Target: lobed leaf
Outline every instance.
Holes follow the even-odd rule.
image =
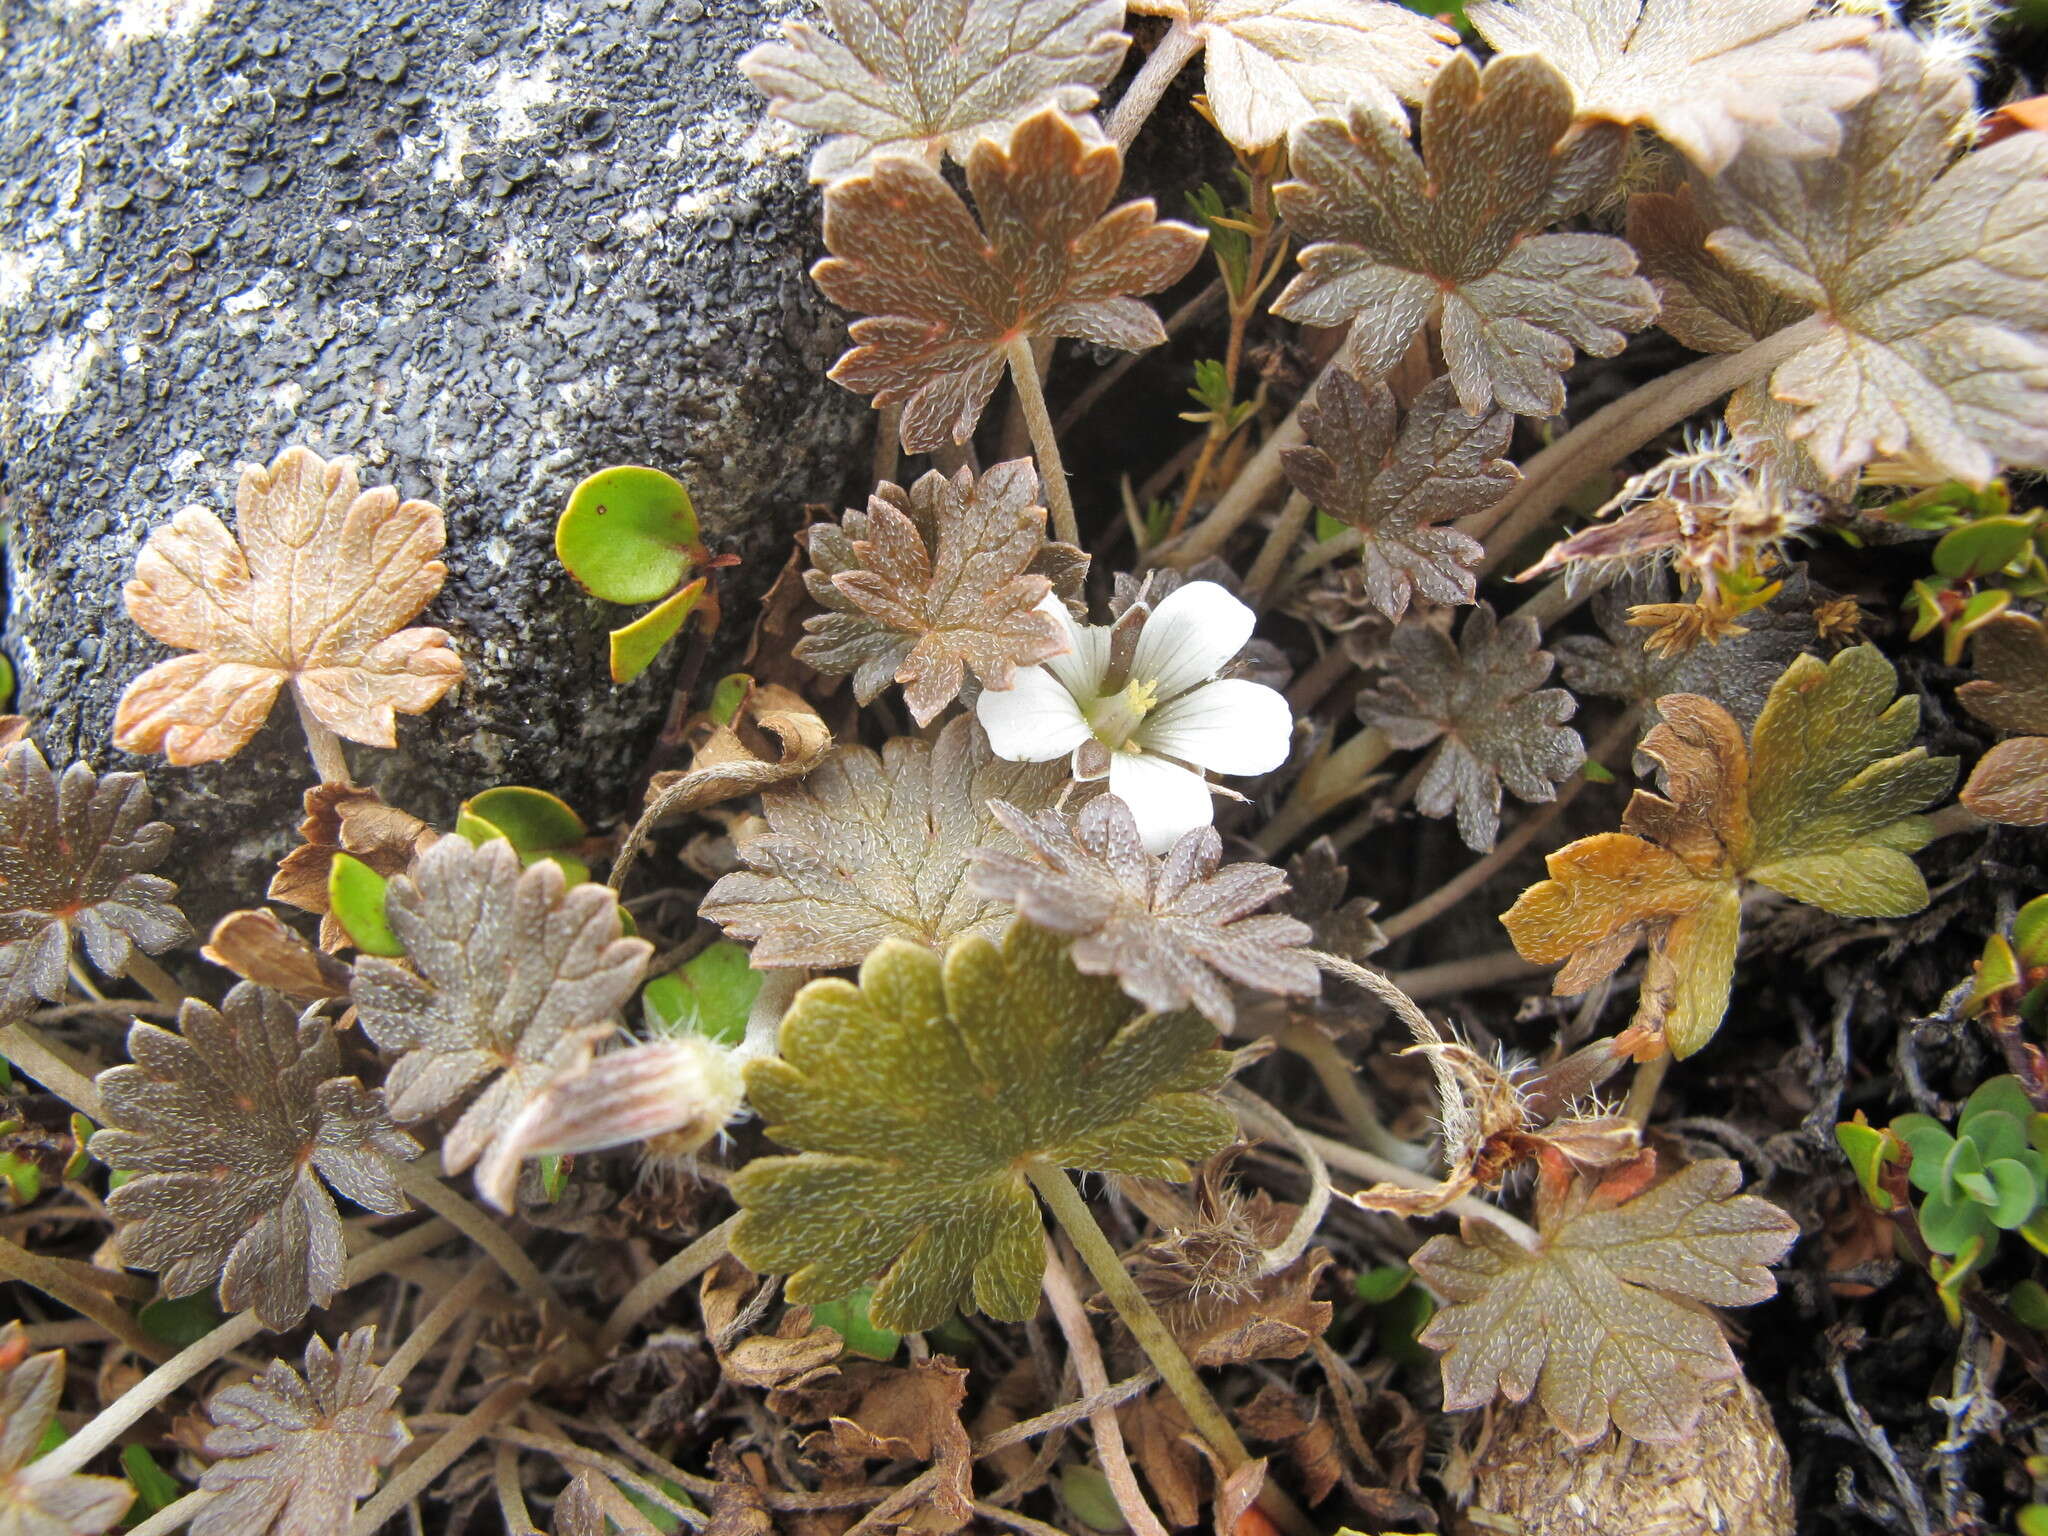
[[[26,1329],[20,1321],[0,1323],[0,1530],[11,1536],[100,1536],[120,1522],[134,1500],[134,1492],[122,1478],[72,1474],[55,1477],[26,1475],[54,1423],[64,1384],[65,1358],[60,1350],[30,1354]]]

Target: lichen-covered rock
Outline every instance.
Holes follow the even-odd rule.
[[[108,740],[114,704],[126,682],[166,654],[123,617],[119,591],[149,530],[193,502],[230,514],[238,466],[296,442],[360,459],[364,481],[437,501],[448,514],[450,582],[421,621],[450,630],[468,671],[460,692],[401,728],[398,753],[351,748],[356,770],[413,810],[444,820],[462,795],[502,781],[547,786],[599,819],[623,811],[669,692],[673,659],[625,691],[606,681],[604,631],[627,615],[584,597],[552,558],[552,519],[577,478],[610,462],[653,462],[691,482],[710,544],[747,560],[726,578],[734,629],[780,559],[804,501],[834,502],[868,428],[862,403],[823,379],[844,329],[806,282],[818,214],[796,137],[769,123],[732,61],[790,8],[786,0],[558,0],[546,6],[459,0],[22,0],[0,18],[0,485],[9,518],[7,649],[21,674],[21,702],[50,758],[133,768]],[[202,770],[151,769],[195,912],[258,896],[310,774],[289,708],[283,706],[242,758]]]

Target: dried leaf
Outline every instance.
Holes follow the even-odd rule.
[[[1977,631],[1972,639],[1972,664],[1977,677],[1956,689],[1956,697],[1972,715],[1999,730],[2028,735],[2048,735],[2048,627],[2033,616],[2007,612]]]
[[[129,685],[116,710],[115,745],[136,754],[162,751],[175,766],[219,760],[238,752],[263,724],[281,687],[287,686],[316,721],[349,740],[393,748],[396,712],[421,714],[461,678],[462,666],[444,630],[400,628],[423,610],[445,581],[443,518],[433,503],[400,499],[388,486],[361,493],[351,460],[325,460],[297,445],[282,452],[267,470],[245,465],[238,485],[235,534],[205,508],[187,507],[147,539],[123,596],[130,616],[151,637],[190,654],[157,664]]]
[[[964,717],[948,723],[932,743],[904,737],[886,742],[881,755],[852,743],[838,747],[803,783],[770,788],[762,798],[769,831],[739,845],[748,868],[717,881],[699,911],[734,937],[754,941],[755,968],[844,966],[858,963],[883,940],[893,936],[937,948],[960,934],[1000,932],[1007,910],[974,890],[968,879],[968,858],[975,848],[1015,846],[987,806],[998,798],[1031,813],[1052,806],[1067,782],[1064,765],[1014,763],[995,758],[978,723]]]
[[[1300,125],[1290,139],[1294,179],[1276,193],[1285,220],[1303,242],[1300,272],[1272,306],[1273,314],[1313,326],[1352,325],[1343,354],[1351,368],[1371,378],[1389,373],[1431,319],[1439,316],[1445,362],[1464,410],[1477,416],[1497,403],[1518,414],[1552,415],[1564,406],[1562,375],[1577,349],[1600,358],[1620,352],[1626,334],[1655,318],[1655,298],[1626,243],[1606,235],[1541,233],[1604,195],[1621,169],[1624,131],[1598,126],[1573,131],[1572,90],[1550,65],[1531,57],[1495,59],[1484,70],[1461,52],[1437,72],[1421,114],[1421,154],[1409,145],[1405,129],[1369,107]]]
[[[788,1298],[801,1304],[836,1299],[879,1277],[869,1308],[873,1322],[904,1333],[934,1326],[957,1308],[1017,1322],[1036,1312],[1044,1261],[1040,1215],[1024,1170],[1031,1165],[1178,1179],[1233,1137],[1235,1120],[1212,1095],[1231,1058],[1210,1048],[1215,1030],[1194,1012],[1142,1013],[1110,979],[1084,976],[1066,959],[1064,940],[1018,921],[998,945],[977,934],[956,940],[942,956],[898,939],[879,944],[861,966],[859,985],[832,978],[805,986],[781,1025],[780,1056],[747,1065],[748,1093],[771,1138],[799,1150],[796,1156],[756,1157],[730,1186],[742,1209],[732,1250],[756,1271],[788,1275]]]
[[[220,1011],[188,998],[179,1012],[180,1034],[137,1021],[127,1036],[133,1064],[108,1069],[97,1077],[108,1127],[92,1137],[91,1154],[131,1178],[108,1196],[108,1211],[122,1224],[118,1243],[124,1264],[159,1271],[162,1292],[172,1298],[195,1294],[218,1281],[220,1304],[230,1311],[252,1306],[270,1329],[293,1328],[312,1306],[326,1306],[342,1284],[344,1261],[342,1224],[325,1184],[366,1209],[388,1216],[409,1209],[391,1162],[417,1156],[417,1143],[390,1125],[379,1093],[339,1073],[341,1055],[330,1025],[310,1009],[302,1016],[277,994],[243,981],[230,990]]]
[[[317,949],[287,927],[268,909],[234,911],[217,922],[201,952],[202,957],[235,972],[243,979],[304,1002],[347,996],[352,978],[350,968]]]
[[[434,1114],[491,1080],[443,1138],[442,1163],[451,1175],[469,1166],[552,1078],[578,1061],[588,1042],[612,1033],[615,1015],[638,985],[652,946],[638,938],[621,938],[621,913],[610,890],[596,884],[567,887],[560,867],[544,859],[525,869],[511,845],[500,838],[478,846],[453,836],[438,842],[390,884],[386,913],[411,966],[369,955],[357,960],[353,996],[362,1028],[381,1048],[402,1053],[385,1080],[393,1116],[403,1123]]]
[[[2002,465],[2048,465],[2048,154],[2048,136],[2022,134],[1954,159],[1954,146],[1967,138],[1974,105],[1969,80],[1900,34],[1886,33],[1868,45],[1883,70],[1883,87],[1843,117],[1844,139],[1838,159],[1792,161],[1761,152],[1741,155],[1720,178],[1718,197],[1728,223],[1709,239],[1707,248],[1733,271],[1820,313],[1826,323],[1821,339],[1791,355],[1769,378],[1770,393],[1799,408],[1789,428],[1825,475],[1842,477],[1877,457],[1902,460],[1917,476],[1984,484]]]
[[[30,1355],[26,1331],[19,1321],[0,1324],[0,1531],[9,1536],[99,1536],[120,1521],[134,1499],[134,1490],[121,1478],[69,1474],[57,1477],[25,1475],[53,1423],[63,1387],[66,1360],[60,1350]]]
[[[758,45],[740,60],[740,68],[769,99],[771,113],[800,127],[831,135],[813,152],[811,180],[823,182],[862,168],[876,155],[912,156],[936,163],[942,151],[964,163],[980,137],[995,136],[1044,107],[1079,114],[1094,106],[1100,89],[1115,76],[1130,40],[1119,31],[1124,8],[1113,0],[818,0],[836,35],[826,35],[803,21],[784,22],[781,41]]]
[[[347,853],[387,879],[405,871],[417,856],[439,839],[437,833],[424,821],[386,803],[375,790],[344,783],[322,783],[304,793],[304,817],[298,829],[302,842],[283,857],[266,893],[270,898],[321,915],[320,944],[330,954],[350,945],[350,935],[329,909],[329,881],[334,854]]]
[[[1356,99],[1392,121],[1406,121],[1402,103],[1418,99],[1457,41],[1457,34],[1407,8],[1381,0],[1133,0],[1133,12],[1171,17],[1185,24],[1202,42],[1206,68],[1205,95],[1219,130],[1239,150],[1256,151],[1280,141],[1295,124],[1314,116],[1340,113]]]
[[[193,1518],[193,1536],[329,1536],[348,1527],[359,1501],[377,1489],[380,1468],[391,1462],[412,1438],[401,1416],[394,1411],[399,1388],[382,1380],[372,1356],[377,1329],[366,1327],[343,1335],[332,1350],[317,1335],[306,1345],[303,1376],[284,1360],[274,1360],[252,1380],[220,1390],[206,1406],[212,1425],[203,1448],[214,1460],[201,1477],[200,1487],[217,1496]]]
[[[856,1404],[831,1419],[828,1429],[805,1438],[805,1450],[858,1476],[868,1461],[912,1461],[925,1464],[939,1475],[921,1497],[886,1518],[880,1529],[945,1536],[966,1524],[973,1516],[971,1441],[959,1415],[966,1394],[967,1370],[942,1358],[913,1362],[904,1367],[881,1367],[863,1375],[870,1383]]]
[[[597,1474],[587,1470],[578,1472],[556,1501],[550,1527],[552,1536],[610,1536],[611,1528],[607,1520],[604,1502],[596,1486]]]
[[[1291,483],[1323,512],[1360,531],[1364,588],[1380,611],[1396,621],[1404,615],[1413,592],[1444,606],[1472,603],[1482,547],[1477,540],[1441,523],[1486,510],[1502,498],[1520,476],[1501,455],[1508,445],[1514,420],[1506,410],[1471,416],[1459,408],[1450,380],[1438,379],[1416,398],[1397,436],[1393,392],[1381,381],[1363,382],[1342,368],[1328,370],[1301,418],[1309,446],[1283,450],[1282,465]]]
[[[1580,117],[1650,127],[1709,173],[1720,171],[1746,143],[1762,153],[1788,157],[1827,156],[1838,150],[1842,134],[1836,114],[1868,96],[1877,83],[1877,69],[1857,46],[1876,30],[1876,21],[1866,16],[1814,15],[1811,0],[1744,0],[1739,4],[1698,4],[1657,0],[1489,0],[1470,9],[1471,22],[1497,53],[1538,53],[1561,72],[1576,92]]]
[[[1312,996],[1319,990],[1319,972],[1300,947],[1312,936],[1306,925],[1280,914],[1252,915],[1285,890],[1285,876],[1273,866],[1247,862],[1220,869],[1223,844],[1212,826],[1186,832],[1163,859],[1148,854],[1128,805],[1107,793],[1092,800],[1074,817],[1050,809],[1032,817],[1001,801],[989,808],[1026,851],[977,848],[972,883],[980,893],[1002,900],[1041,928],[1074,937],[1069,957],[1088,975],[1115,975],[1127,994],[1155,1011],[1193,1006],[1223,1031],[1236,1021],[1230,981],[1275,993]]]
[[[1677,1055],[1690,1055],[1712,1037],[1726,1009],[1739,935],[1741,885],[1752,881],[1840,916],[1906,916],[1926,906],[1927,888],[1909,854],[1927,842],[1930,828],[1916,812],[1948,792],[1956,763],[1908,746],[1919,722],[1916,697],[1892,698],[1897,674],[1879,651],[1867,645],[1844,651],[1830,662],[1800,655],[1774,685],[1745,750],[1741,728],[1719,705],[1695,695],[1670,695],[1658,701],[1665,718],[1640,748],[1663,768],[1665,796],[1638,789],[1623,819],[1624,831],[1583,838],[1548,856],[1549,879],[1529,888],[1502,919],[1522,956],[1539,964],[1565,963],[1554,986],[1562,996],[1582,992],[1616,969],[1644,934],[1652,940],[1652,962],[1637,1022],[1661,1028]]]
[[[2037,826],[2048,824],[2048,735],[2012,739],[1995,744],[1979,761],[1959,795],[1962,802],[1973,813],[1988,820],[2014,826]]]
[[[906,702],[917,725],[926,725],[959,695],[970,669],[984,687],[1008,688],[1017,667],[1034,665],[1064,650],[1064,632],[1038,605],[1052,590],[1052,580],[1039,572],[1046,520],[1032,461],[1023,458],[996,465],[978,479],[965,468],[953,479],[933,470],[907,491],[885,480],[870,499],[867,512],[848,511],[841,525],[819,524],[809,529],[807,589],[828,612],[809,618],[795,654],[825,674],[853,674],[855,698],[869,704],[891,680],[904,685]]]
[[[1526,801],[1546,802],[1585,759],[1579,734],[1563,725],[1577,707],[1568,691],[1538,686],[1551,674],[1553,657],[1540,648],[1540,632],[1533,618],[1515,617],[1497,623],[1490,604],[1480,603],[1466,619],[1456,645],[1442,630],[1418,624],[1394,632],[1382,687],[1360,697],[1359,718],[1384,731],[1397,748],[1419,748],[1436,743],[1414,802],[1423,814],[1440,818],[1456,810],[1460,836],[1474,850],[1490,850],[1498,834],[1502,784]]]
[[[191,935],[186,919],[171,902],[177,886],[148,872],[162,860],[174,835],[170,824],[149,820],[153,804],[142,775],[126,772],[97,777],[87,765],[74,763],[55,775],[33,742],[21,740],[0,754],[0,964],[0,1025],[19,1019],[40,999],[59,1002],[67,996],[74,934],[97,967],[108,976],[124,975],[134,949],[159,954]]]
[[[1441,1351],[1446,1409],[1469,1409],[1503,1398],[1518,1403],[1536,1393],[1554,1426],[1574,1444],[1587,1444],[1613,1424],[1638,1440],[1669,1442],[1685,1439],[1700,1415],[1706,1385],[1736,1376],[1740,1369],[1714,1317],[1699,1306],[1748,1305],[1771,1297],[1777,1285],[1766,1267],[1784,1254],[1798,1233],[1797,1222],[1763,1199],[1739,1194],[1740,1172],[1735,1162],[1718,1158],[1692,1165],[1618,1205],[1589,1180],[1578,1180],[1542,1225],[1542,1245],[1532,1251],[1490,1224],[1466,1220],[1459,1236],[1433,1237],[1411,1260],[1417,1273],[1446,1302],[1421,1335],[1421,1342]]]
[[[1019,337],[1070,337],[1134,352],[1162,343],[1166,334],[1153,310],[1128,295],[1153,293],[1182,277],[1202,250],[1204,235],[1185,224],[1157,221],[1151,200],[1133,201],[1105,214],[1122,174],[1122,156],[1112,144],[1087,142],[1062,113],[1042,112],[1019,125],[1007,141],[981,139],[966,156],[967,179],[988,234],[940,174],[921,161],[890,158],[830,186],[825,195],[824,236],[832,255],[812,269],[818,285],[833,303],[866,316],[851,324],[852,347],[831,370],[831,378],[883,405],[902,404],[901,443],[911,453],[966,440],[1004,372],[1006,344]]]
[[[1380,903],[1364,895],[1345,899],[1351,877],[1348,864],[1337,852],[1332,840],[1326,836],[1315,839],[1287,863],[1287,890],[1276,904],[1276,909],[1308,925],[1314,948],[1359,962],[1387,945],[1388,940],[1372,917]]]

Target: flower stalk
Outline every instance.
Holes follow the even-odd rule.
[[[1028,427],[1056,537],[1063,542],[1079,544],[1079,530],[1056,435],[1041,384],[1029,337],[1017,336],[1004,345],[1010,373]]]

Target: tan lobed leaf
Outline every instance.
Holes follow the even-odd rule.
[[[954,478],[930,471],[907,490],[885,480],[872,495],[866,511],[847,511],[842,524],[814,524],[807,534],[812,566],[804,581],[811,594],[828,612],[809,618],[794,654],[827,675],[851,673],[858,702],[870,703],[891,680],[903,685],[905,702],[918,726],[926,725],[959,695],[970,669],[983,687],[1008,688],[1017,667],[1034,665],[1064,651],[1062,627],[1037,607],[1054,586],[1044,567],[1046,511],[1038,502],[1037,471],[1030,459],[997,464],[978,478],[965,468]]]
[[[1659,300],[1658,326],[1689,348],[1706,353],[1737,352],[1802,317],[1804,307],[1756,280],[1733,270],[1706,249],[1706,240],[1727,221],[1713,183],[1695,176],[1678,182],[1672,189],[1638,193],[1628,200],[1627,238]]]
[[[57,1477],[26,1475],[53,1424],[63,1388],[66,1359],[60,1350],[30,1354],[26,1328],[17,1320],[0,1325],[0,1531],[7,1536],[98,1536],[114,1527],[134,1501],[134,1491],[123,1478],[70,1474]]]
[[[214,1496],[193,1519],[193,1536],[328,1536],[346,1529],[360,1500],[375,1491],[381,1471],[413,1438],[396,1407],[398,1387],[383,1380],[373,1356],[377,1329],[366,1327],[343,1335],[332,1349],[316,1335],[306,1346],[303,1375],[284,1360],[272,1360],[256,1378],[221,1390],[206,1405],[212,1424],[203,1448],[214,1460],[201,1477],[201,1487]]]
[[[1130,40],[1119,31],[1124,9],[1116,0],[818,0],[836,36],[798,20],[783,23],[781,40],[759,45],[740,59],[740,69],[770,100],[770,113],[798,126],[828,134],[809,162],[812,181],[825,181],[861,169],[877,155],[911,156],[936,163],[942,152],[963,163],[979,138],[996,135],[1043,108],[1081,114],[1095,105],[1099,90],[1115,76]]]
[[[421,612],[445,582],[443,514],[430,502],[400,499],[388,486],[361,492],[351,460],[325,461],[301,445],[282,452],[268,469],[245,465],[237,493],[235,534],[203,507],[187,507],[146,541],[123,597],[131,618],[153,638],[190,654],[157,664],[129,685],[117,708],[113,734],[118,748],[139,753],[162,751],[176,766],[219,760],[240,750],[267,718],[279,689],[288,686],[314,720],[351,741],[395,747],[395,712],[421,714],[461,678],[462,664],[442,629],[400,627]]]
[[[1532,57],[1495,59],[1483,70],[1461,51],[1435,75],[1422,108],[1419,154],[1404,127],[1368,107],[1303,123],[1289,137],[1293,179],[1276,190],[1281,212],[1303,245],[1300,272],[1272,305],[1273,314],[1313,326],[1351,325],[1343,356],[1361,375],[1388,373],[1432,318],[1440,318],[1445,363],[1465,412],[1479,415],[1495,403],[1517,413],[1544,416],[1563,408],[1562,374],[1575,352],[1611,357],[1657,310],[1626,243],[1607,235],[1543,232],[1602,197],[1620,173],[1626,131],[1601,124],[1574,129],[1571,87],[1548,63]]]
[[[827,1428],[804,1438],[805,1452],[857,1475],[868,1461],[912,1461],[928,1467],[937,1477],[915,1501],[883,1516],[873,1529],[945,1536],[967,1524],[973,1515],[971,1440],[960,1418],[969,1372],[948,1359],[937,1358],[861,1371],[866,1384],[858,1402],[830,1419]]]
[[[1186,24],[1202,43],[1205,57],[1205,93],[1219,130],[1238,150],[1255,151],[1280,141],[1296,123],[1315,116],[1341,113],[1355,99],[1392,120],[1404,119],[1403,102],[1417,100],[1458,39],[1456,33],[1403,6],[1383,0],[1133,0],[1133,12],[1171,17]]]
[[[1159,345],[1166,335],[1154,311],[1130,295],[1156,292],[1182,277],[1200,253],[1206,236],[1185,224],[1157,221],[1152,201],[1138,199],[1106,213],[1122,174],[1122,156],[1112,144],[1088,142],[1062,113],[1047,110],[1022,122],[1005,141],[981,139],[966,157],[967,181],[982,223],[938,173],[922,161],[890,157],[826,189],[824,235],[830,254],[812,272],[829,301],[863,316],[849,328],[854,345],[833,367],[830,377],[882,405],[901,404],[901,445],[912,453],[966,440],[1004,372],[1006,344],[1021,337],[1068,337],[1132,351]]]
[[[1341,367],[1328,371],[1300,416],[1308,444],[1281,452],[1287,479],[1321,511],[1359,531],[1364,591],[1387,618],[1400,620],[1413,594],[1444,606],[1471,603],[1477,590],[1474,569],[1484,551],[1478,541],[1444,523],[1490,508],[1508,493],[1520,475],[1503,455],[1513,429],[1513,417],[1503,409],[1472,416],[1460,409],[1450,379],[1437,379],[1415,398],[1401,427],[1392,391],[1381,381],[1363,381]]]
[[[344,783],[323,783],[306,790],[303,799],[304,817],[298,829],[302,842],[282,858],[265,894],[272,899],[321,915],[320,946],[330,954],[352,944],[344,926],[329,911],[329,878],[334,854],[346,852],[386,878],[403,872],[440,836],[424,821],[384,802],[375,790]]]
[[[2029,736],[1998,742],[1980,759],[1958,797],[1970,811],[1988,820],[2014,826],[2037,826],[2048,824],[2048,736]]]
[[[1798,408],[1788,429],[1827,476],[1843,476],[1877,457],[1899,460],[1916,476],[1984,484],[2003,466],[2048,465],[2048,136],[2025,133],[1955,158],[1973,119],[1970,80],[1901,33],[1885,33],[1867,45],[1882,70],[1882,88],[1844,115],[1841,153],[1826,160],[1791,160],[1761,152],[1745,152],[1722,173],[1716,195],[1727,222],[1706,245],[1729,269],[1819,313],[1820,339],[1794,353],[1769,376],[1770,393]]]
[[[1599,1184],[1580,1178],[1541,1226],[1541,1245],[1533,1251],[1490,1224],[1466,1220],[1459,1235],[1433,1237],[1411,1260],[1417,1273],[1445,1302],[1420,1339],[1443,1353],[1445,1407],[1452,1410],[1480,1407],[1498,1398],[1520,1403],[1535,1393],[1557,1430],[1577,1445],[1591,1442],[1612,1424],[1635,1439],[1666,1443],[1685,1439],[1700,1415],[1706,1385],[1737,1376],[1740,1369],[1709,1307],[1753,1304],[1777,1290],[1767,1266],[1783,1255],[1799,1232],[1792,1218],[1760,1198],[1738,1194],[1741,1172],[1730,1159],[1692,1164],[1623,1203],[1603,1202]]]
[[[652,947],[644,939],[621,937],[621,912],[610,890],[588,882],[568,889],[560,866],[544,859],[525,869],[511,843],[498,838],[480,846],[449,836],[390,881],[386,916],[410,964],[374,956],[358,958],[352,995],[361,1027],[381,1048],[401,1053],[384,1083],[395,1119],[412,1122],[448,1107],[489,1081],[442,1141],[442,1163],[451,1175],[472,1164],[552,1079],[583,1061],[590,1042],[614,1031],[614,1016],[638,985]]]
[[[756,968],[856,965],[885,938],[897,937],[935,948],[964,933],[999,933],[1009,910],[1001,901],[978,894],[969,881],[969,854],[978,847],[1018,848],[987,805],[1001,799],[1029,812],[1047,809],[1068,782],[1064,763],[1018,764],[995,757],[978,722],[963,716],[948,723],[932,742],[900,737],[886,743],[880,755],[857,744],[840,745],[803,783],[772,787],[762,797],[769,830],[738,847],[747,869],[722,877],[708,894],[699,912],[736,938],[755,941],[752,960]]]
[[[1746,143],[1778,157],[1830,156],[1841,142],[1837,113],[1867,97],[1877,84],[1877,69],[1858,46],[1877,29],[1871,17],[1815,14],[1810,0],[1488,0],[1470,8],[1471,22],[1499,54],[1540,54],[1572,83],[1580,117],[1649,126],[1709,173],[1720,171]]]
[[[2009,612],[1992,621],[1973,635],[1971,656],[1975,679],[1957,688],[1956,697],[1972,715],[1999,730],[2028,735],[2048,735],[2048,628],[2035,616]]]

